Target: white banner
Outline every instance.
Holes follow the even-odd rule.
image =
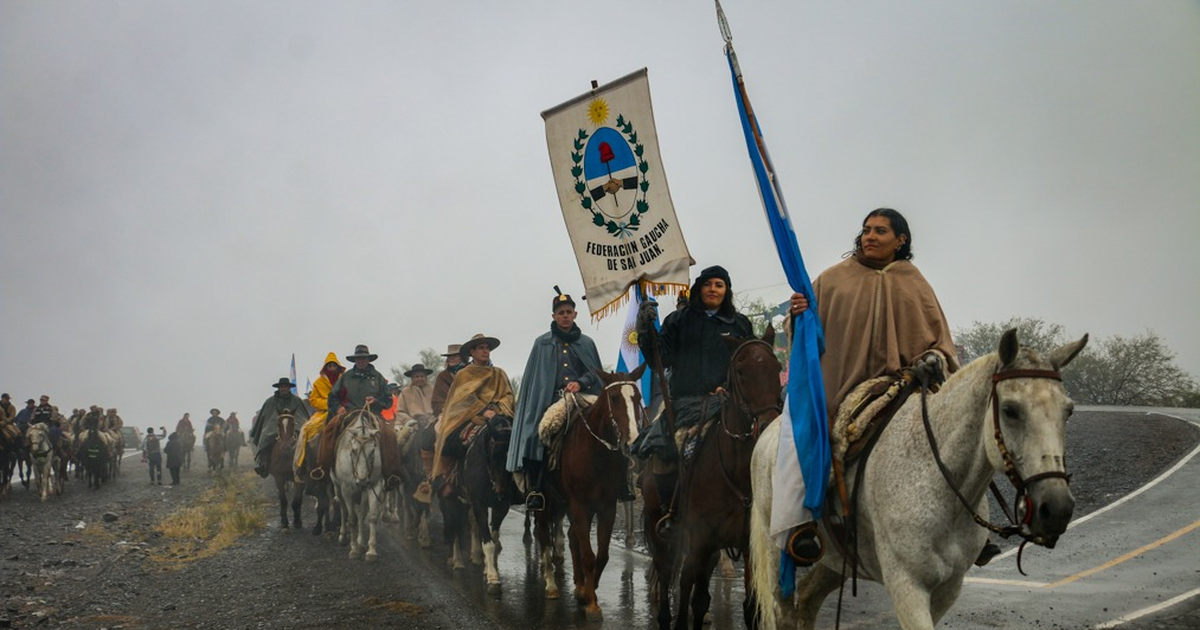
[[[636,282],[655,287],[658,294],[688,287],[688,267],[693,264],[675,215],[659,153],[646,69],[642,69],[542,113],[545,122],[550,161],[564,218],[585,287],[590,314],[597,319],[617,309],[625,299],[627,287]]]

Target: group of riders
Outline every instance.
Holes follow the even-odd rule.
[[[381,418],[381,466],[388,485],[397,486],[403,473],[395,427],[412,423],[433,428],[430,440],[419,445],[428,483],[425,489],[440,492],[453,480],[455,462],[462,458],[474,434],[498,416],[513,423],[506,463],[530,511],[544,509],[545,450],[536,428],[546,409],[569,393],[598,394],[600,359],[594,342],[574,323],[577,315],[575,299],[554,289],[550,329],[534,341],[521,382],[520,397],[514,395],[507,373],[490,360],[500,340],[481,334],[447,348],[445,369],[429,382],[432,371],[419,364],[404,374],[412,380],[404,389],[388,381],[372,364],[378,357],[362,344],[346,357],[348,368],[331,351],[306,401],[293,393],[294,382],[281,377],[255,417],[249,434],[258,474],[267,476],[279,416],[287,413],[303,424],[299,439],[317,444],[315,461],[306,461],[304,448],[295,449],[295,472],[317,480],[332,471],[337,437],[351,411],[366,410]],[[842,401],[861,383],[906,372],[935,387],[959,366],[948,323],[933,290],[913,262],[913,236],[905,218],[894,209],[880,208],[867,214],[844,260],[823,272],[813,283],[813,296],[824,333],[824,352],[821,361],[829,419],[835,418]],[[685,297],[656,332],[657,303],[644,301],[637,316],[638,342],[644,354],[665,376],[676,431],[687,432],[721,411],[731,351],[724,339],[744,339],[754,335],[750,320],[734,308],[731,275],[718,265],[701,271]],[[772,513],[772,531],[779,547],[803,564],[820,556],[823,544],[799,498],[804,495],[804,481],[798,471],[776,473],[777,491],[797,498],[791,512]],[[640,458],[686,466],[686,441],[666,434],[661,411],[631,449]],[[28,422],[53,421],[46,399],[38,406],[31,399],[22,413]],[[791,297],[790,313],[795,317],[811,306],[808,296],[797,293]],[[15,412],[4,395],[4,423],[14,423]],[[989,543],[977,562],[984,563],[999,551]],[[209,428],[222,422],[214,409]],[[107,422],[121,422],[114,414],[103,416]],[[633,497],[626,487],[622,499]]]
[[[520,396],[515,396],[505,371],[491,362],[491,352],[501,344],[497,338],[479,334],[446,350],[446,368],[429,383],[432,372],[419,364],[404,374],[413,381],[403,389],[389,382],[371,363],[378,357],[361,344],[345,359],[352,364],[347,369],[331,351],[306,402],[290,392],[295,384],[283,377],[258,414],[250,436],[255,447],[256,469],[265,477],[279,414],[285,412],[305,421],[301,438],[319,442],[315,462],[304,462],[304,449],[296,449],[296,470],[317,478],[333,466],[334,445],[347,411],[366,409],[388,421],[381,425],[383,475],[393,487],[400,481],[401,464],[392,421],[433,425],[432,443],[420,444],[428,491],[444,491],[474,434],[498,416],[511,422],[512,434],[506,462],[529,510],[543,510],[546,452],[536,428],[546,409],[569,393],[598,394],[600,358],[594,343],[575,323],[577,315],[575,299],[555,288],[549,330],[534,340],[522,377]],[[830,420],[835,418],[840,404],[855,387],[872,379],[908,373],[935,387],[959,366],[948,323],[933,290],[913,262],[913,236],[904,216],[892,209],[882,207],[867,214],[844,260],[825,271],[813,282],[815,302],[824,332],[825,349],[821,363]],[[637,316],[638,342],[644,355],[664,373],[676,432],[691,432],[721,411],[731,351],[725,340],[750,338],[754,333],[750,320],[734,308],[731,275],[719,265],[705,268],[656,331],[657,303],[644,301]],[[772,518],[778,545],[801,564],[811,563],[823,549],[810,513],[801,504],[805,482],[798,471],[776,475],[796,508]],[[673,466],[687,465],[685,433],[667,436],[661,410],[631,449],[636,456]],[[791,297],[790,315],[797,316],[810,307],[809,298],[799,292]],[[979,560],[983,564],[999,551],[989,543]],[[634,496],[626,486],[621,499]]]
[[[106,409],[92,404],[88,409],[76,408],[69,417],[61,414],[57,406],[51,404],[49,395],[42,395],[38,401],[29,398],[22,409],[16,409],[8,392],[0,395],[0,494],[8,488],[14,474],[19,474],[22,484],[28,487],[33,476],[32,470],[41,462],[54,461],[54,474],[63,474],[71,464],[82,464],[84,459],[90,457],[104,460],[104,470],[98,471],[97,482],[107,480],[115,471],[124,440],[122,434],[123,421],[115,408]],[[46,437],[43,445],[40,439],[41,434]],[[75,468],[82,474],[82,465]]]

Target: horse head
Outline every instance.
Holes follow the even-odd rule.
[[[607,418],[614,427],[619,437],[619,444],[623,447],[629,445],[638,435],[639,430],[647,424],[646,413],[643,404],[643,397],[637,385],[648,366],[644,363],[630,373],[609,373],[602,370],[595,370],[604,386],[601,393],[593,407],[592,414],[600,414],[599,419]]]
[[[743,339],[723,338],[730,349],[730,359],[727,377],[727,384],[732,402],[750,426],[742,428],[757,436],[760,430],[780,415],[782,408],[782,388],[780,380],[781,365],[774,351],[775,330],[770,324],[761,338],[753,336]]]
[[[1016,489],[1016,518],[1035,541],[1052,548],[1058,537],[1065,531],[1073,512],[1074,502],[1065,463],[1066,423],[1075,406],[1061,383],[1060,369],[1070,363],[1086,345],[1088,336],[1054,349],[1044,358],[1035,350],[1019,346],[1016,329],[1009,329],[1001,338],[997,354],[1000,366],[993,376],[990,414],[996,440],[988,442],[988,457],[995,469],[1004,471]]]
[[[295,418],[293,414],[289,412],[280,412],[276,418],[278,434],[278,440],[286,444],[294,444],[296,437],[295,422]],[[229,431],[228,425],[225,431]]]

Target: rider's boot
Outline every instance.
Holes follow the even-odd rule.
[[[530,459],[525,459],[525,472],[530,486],[526,496],[526,507],[527,511],[540,511],[545,509],[545,498],[542,492],[542,478],[543,466],[542,462]]]

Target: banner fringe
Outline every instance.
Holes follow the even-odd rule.
[[[652,293],[655,298],[667,295],[677,295],[688,290],[691,285],[678,283],[665,283],[641,280],[634,283],[641,287],[643,291]],[[630,300],[630,293],[628,287],[621,295],[596,311],[592,316],[593,324],[599,323],[599,321],[608,316],[619,312]]]

